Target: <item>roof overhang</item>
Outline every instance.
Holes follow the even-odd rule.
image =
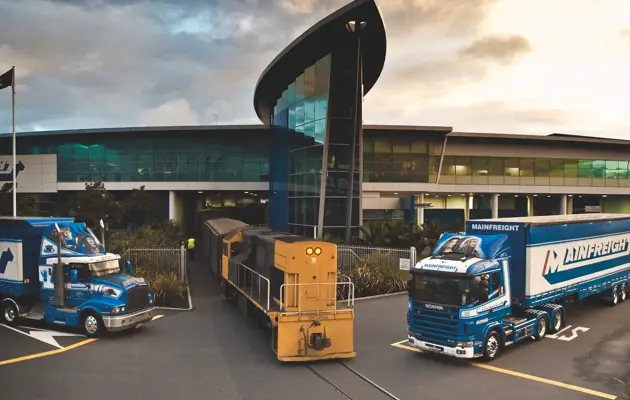
[[[358,20],[367,22],[367,26],[362,36],[363,68],[364,94],[368,93],[378,79],[384,66],[386,51],[386,36],[384,23],[377,5],[374,0],[355,0],[321,20],[297,38],[277,56],[262,73],[256,85],[254,96],[254,108],[260,120],[265,124],[270,125],[270,115],[276,102],[288,85],[296,79],[303,71],[327,54],[331,53],[340,42],[339,37],[350,34],[346,29],[345,24],[350,21]]]

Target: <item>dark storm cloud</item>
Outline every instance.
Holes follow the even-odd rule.
[[[460,56],[476,59],[496,61],[502,63],[509,63],[517,56],[531,51],[531,45],[527,39],[519,35],[513,35],[509,36],[501,37],[496,36],[483,38],[460,50]]]

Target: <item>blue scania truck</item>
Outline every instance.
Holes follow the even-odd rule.
[[[103,332],[129,329],[152,320],[155,313],[153,296],[144,280],[124,273],[120,265],[120,256],[109,253],[89,228],[83,223],[75,222],[73,218],[36,218],[0,217],[0,323],[17,324],[20,319],[40,320],[51,324],[80,328],[87,337],[99,337]]]
[[[630,214],[580,214],[576,215],[505,218],[468,221],[464,234],[442,234],[431,256],[420,261],[411,269],[408,306],[408,340],[410,345],[420,349],[460,358],[482,358],[492,361],[507,346],[530,339],[541,340],[546,334],[560,331],[564,325],[567,305],[591,296],[599,296],[614,306],[627,298],[630,279]]]

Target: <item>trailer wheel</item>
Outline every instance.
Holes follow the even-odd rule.
[[[104,326],[102,318],[96,312],[92,311],[86,311],[81,317],[81,328],[83,332],[87,337],[94,338],[101,336],[104,330]]]
[[[628,291],[626,282],[624,282],[621,287],[620,300],[622,302],[626,300],[627,296],[627,291]]]
[[[537,325],[537,329],[535,337],[536,340],[542,340],[547,332],[548,328],[548,321],[546,316],[543,316],[538,319]]]
[[[563,314],[562,309],[557,309],[553,312],[552,317],[552,324],[549,330],[550,330],[551,333],[555,333],[561,330],[563,323]]]
[[[486,339],[484,353],[483,357],[486,361],[490,361],[495,359],[500,354],[501,350],[501,339],[499,335],[496,331],[491,331]]]
[[[614,285],[612,289],[612,293],[611,306],[614,306],[618,304],[619,302],[619,289],[617,285]]]
[[[13,300],[9,299],[5,299],[2,303],[2,310],[1,319],[8,325],[15,325],[19,317],[19,310],[16,304]]]

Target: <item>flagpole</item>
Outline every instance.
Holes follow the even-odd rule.
[[[12,173],[13,177],[13,216],[16,217],[17,215],[17,195],[16,167],[17,163],[16,158],[16,126],[15,122],[16,116],[16,100],[15,77],[15,66],[12,67],[13,72],[12,74],[13,78],[12,87],[12,121],[13,119],[12,128],[12,145],[13,165],[13,169]]]

